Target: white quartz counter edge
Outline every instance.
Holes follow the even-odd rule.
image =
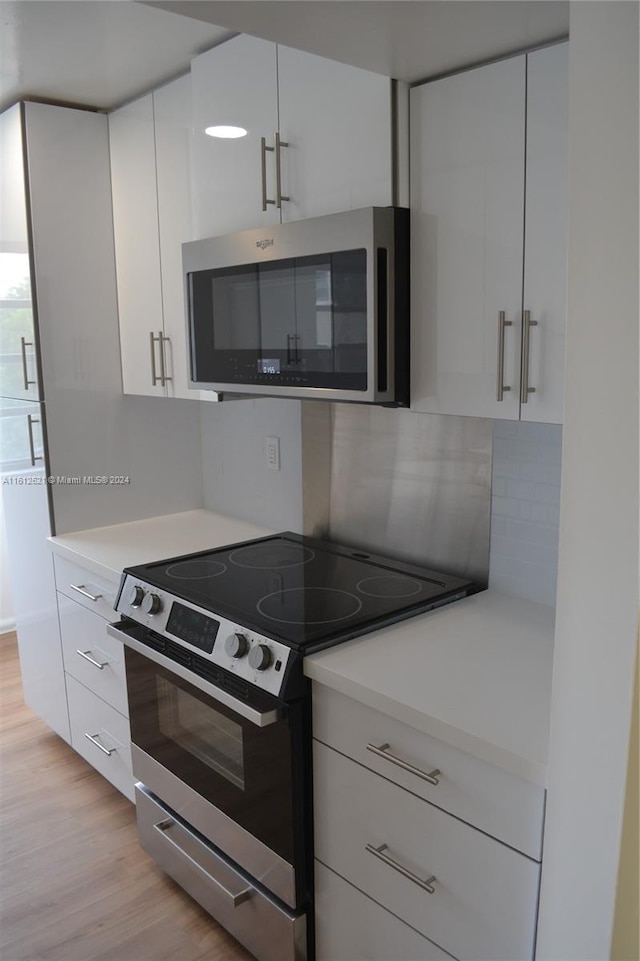
[[[311,656],[305,659],[305,674],[312,679],[464,751],[537,784],[546,787],[554,623],[554,609],[489,590]]]
[[[195,510],[49,537],[50,546],[55,553],[108,580],[117,581],[124,568],[270,535],[275,531],[247,522],[202,509]]]

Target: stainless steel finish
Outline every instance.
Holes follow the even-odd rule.
[[[170,338],[159,331],[159,339],[160,371],[160,380],[163,387],[172,380],[172,377],[166,374],[166,366],[165,343],[170,343]]]
[[[85,585],[76,585],[70,584],[71,589],[75,591],[93,602],[96,602],[104,596],[101,594],[92,594],[85,589]]]
[[[289,146],[288,142],[281,141],[279,132],[275,132],[275,152],[276,174],[276,201],[278,209],[281,209],[283,201],[290,201],[290,196],[286,196],[282,194],[281,177],[281,148]]]
[[[188,274],[195,271],[209,269],[213,265],[219,268],[258,262],[267,262],[283,258],[321,254],[333,250],[366,248],[369,266],[367,281],[367,369],[372,373],[367,391],[355,391],[326,388],[283,387],[279,386],[205,382],[193,380],[190,372],[189,386],[232,394],[284,396],[303,399],[312,396],[317,400],[352,401],[367,403],[392,402],[396,394],[393,327],[395,298],[394,294],[395,278],[393,250],[394,240],[394,212],[392,208],[369,208],[351,211],[282,224],[275,224],[226,236],[190,242],[182,245],[185,283],[185,303],[191,303]],[[386,312],[388,320],[387,359],[387,390],[379,391],[375,374],[377,351],[376,320],[378,313],[377,248],[387,248],[390,253],[387,265],[387,297]],[[192,355],[188,329],[186,324],[187,357]]]
[[[105,754],[110,757],[114,753],[116,752],[116,747],[108,749],[101,744],[99,740],[99,733],[92,735],[85,732],[84,736]]]
[[[173,811],[264,886],[292,908],[296,907],[295,880],[295,868],[257,839],[139,747],[132,742],[131,751],[133,774],[141,781]]]
[[[33,347],[33,342],[27,342],[25,337],[21,336],[21,345],[22,363],[23,371],[24,389],[29,390],[30,385],[34,385],[38,382],[29,379],[28,372],[26,349],[27,345]]]
[[[35,447],[33,435],[33,424],[39,424],[40,420],[34,417],[30,414],[27,415],[28,434],[31,466],[35,467],[37,462],[45,460],[43,456],[36,456],[35,451]]]
[[[100,662],[96,660],[91,656],[90,651],[83,651],[77,648],[76,653],[83,658],[100,670],[103,670],[105,666],[109,663],[108,661]]]
[[[366,747],[367,750],[376,755],[383,758],[391,763],[433,785],[438,785],[441,772],[438,768],[427,773],[416,767],[410,763],[390,753],[390,745],[387,743],[377,746],[369,743]]]
[[[156,386],[159,382],[163,386],[162,375],[157,375],[155,351],[155,343],[158,342],[160,346],[160,350],[162,351],[161,338],[162,334],[161,333],[157,336],[150,330],[150,343],[151,365],[151,374],[152,386]]]
[[[388,848],[386,844],[382,844],[377,847],[367,843],[365,850],[372,854],[406,878],[414,883],[429,894],[435,893],[435,889],[433,885],[436,880],[436,876],[431,876],[427,879],[423,879],[396,861],[387,854],[384,853]]]
[[[208,882],[215,885],[230,901],[234,908],[247,901],[256,890],[252,885],[247,886],[239,892],[235,894],[228,889],[225,885],[211,874],[194,858],[189,854],[167,833],[171,827],[177,827],[177,822],[171,818],[167,818],[153,825],[153,829],[158,831],[166,842],[173,846],[180,854],[184,858],[193,865],[196,870],[201,873]]]
[[[267,199],[267,192],[266,151],[274,152],[274,147],[267,145],[265,137],[261,137],[261,178],[262,200],[262,208],[263,212],[266,212],[268,205],[276,205],[276,200]]]
[[[202,678],[189,669],[175,662],[161,653],[152,649],[121,630],[116,625],[108,624],[106,633],[119,640],[128,647],[189,682],[196,688],[220,703],[233,710],[242,717],[259,727],[265,727],[277,721],[282,715],[281,710],[277,709],[261,712]]]
[[[529,386],[530,370],[530,333],[531,327],[537,326],[538,322],[531,319],[531,311],[525,310],[523,314],[523,335],[522,358],[520,403],[524,404],[528,402],[528,395],[535,392],[535,387]]]
[[[251,952],[264,961],[306,961],[306,915],[288,910],[253,885],[252,880],[235,864],[214,846],[208,845],[182,821],[176,821],[157,798],[142,784],[137,784],[135,790],[137,823],[141,844],[161,867]],[[171,832],[175,837],[169,845],[167,830],[160,830],[159,826],[172,820]]]
[[[505,311],[499,311],[498,347],[497,370],[497,387],[496,398],[498,402],[502,402],[504,392],[511,390],[511,386],[504,385],[504,362],[505,340],[505,327],[513,325],[512,321],[507,321]]]
[[[342,404],[323,405],[302,403],[302,427],[304,532],[324,536],[336,542],[395,557],[474,580],[485,587],[488,581],[490,528],[492,421],[484,418],[431,415],[406,410]]]

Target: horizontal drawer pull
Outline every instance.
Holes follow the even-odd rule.
[[[84,652],[77,648],[76,653],[83,658],[100,670],[103,670],[106,665],[107,667],[108,661],[101,662],[94,659],[91,655],[90,651],[84,651]],[[92,615],[86,615],[89,616],[94,616]]]
[[[105,747],[100,743],[99,739],[100,735],[99,733],[92,735],[85,732],[84,736],[92,743],[104,753],[109,757],[116,752],[117,748],[115,747],[109,749]]]
[[[237,907],[250,898],[255,890],[251,885],[247,887],[235,894],[231,891],[215,877],[211,874],[196,860],[189,854],[167,833],[170,828],[176,826],[176,821],[171,818],[167,818],[153,825],[154,829],[185,859],[201,873],[206,879],[217,887],[231,902],[233,907]]]
[[[83,596],[94,602],[96,602],[104,596],[101,594],[92,594],[86,590],[84,584],[78,585],[70,584],[71,589],[77,592]]]
[[[435,889],[433,885],[436,880],[436,876],[431,876],[425,880],[420,877],[384,853],[388,849],[386,844],[382,844],[377,847],[367,843],[365,850],[372,854],[384,863],[391,867],[403,876],[414,883],[429,894],[435,893]]]
[[[436,786],[440,783],[439,779],[441,772],[438,768],[426,773],[408,762],[401,759],[389,752],[390,745],[386,743],[378,746],[368,743],[366,749],[377,756],[381,757],[404,770],[415,775],[431,784]]]

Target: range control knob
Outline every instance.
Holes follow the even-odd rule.
[[[271,661],[271,653],[269,648],[263,644],[258,644],[251,648],[248,659],[250,666],[255,669],[261,671],[267,669]]]
[[[163,606],[161,597],[159,595],[152,593],[148,593],[144,598],[142,605],[143,612],[150,615],[154,615],[158,613],[162,610]]]
[[[227,638],[225,642],[225,651],[231,658],[241,658],[247,653],[248,647],[248,640],[246,636],[240,633],[234,633]]]
[[[140,607],[144,596],[144,592],[141,586],[137,585],[130,589],[127,595],[127,602],[131,607],[136,608]]]

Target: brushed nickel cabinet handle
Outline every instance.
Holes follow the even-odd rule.
[[[520,401],[523,405],[528,402],[528,395],[535,392],[535,387],[529,386],[530,368],[530,333],[531,327],[537,326],[538,322],[531,319],[531,311],[525,310],[523,316],[523,340]]]
[[[33,424],[39,424],[40,420],[29,413],[27,416],[28,434],[31,466],[35,468],[37,461],[44,461],[44,456],[36,456],[35,451],[35,447],[33,435]]]
[[[27,361],[26,348],[28,346],[32,347],[34,346],[33,342],[29,342],[23,337],[21,337],[21,345],[22,363],[23,371],[24,389],[29,391],[29,387],[36,384],[36,380],[29,380]]]
[[[431,876],[426,879],[421,878],[413,872],[396,861],[387,854],[383,853],[389,848],[386,844],[382,844],[377,847],[367,843],[365,850],[370,853],[389,866],[406,878],[414,883],[429,894],[435,893],[434,883],[436,880],[436,876]]]
[[[102,745],[99,740],[100,734],[98,733],[93,735],[85,732],[84,736],[105,754],[110,757],[117,750],[115,747],[110,749],[107,748]]]
[[[100,662],[91,657],[90,651],[83,651],[77,648],[76,653],[83,658],[100,670],[103,670],[106,665],[107,667],[108,661]]]
[[[189,854],[167,833],[170,828],[175,826],[176,822],[171,818],[167,818],[153,825],[153,827],[178,853],[201,873],[207,880],[215,885],[231,902],[234,908],[240,905],[251,897],[255,889],[250,886],[235,894],[228,889],[224,884],[211,874],[194,858]]]
[[[496,398],[498,402],[503,402],[503,395],[505,391],[511,391],[511,386],[504,385],[504,363],[505,341],[505,328],[512,325],[512,321],[507,321],[505,311],[499,311],[498,349],[497,366],[497,385]]]
[[[281,141],[279,132],[275,132],[275,150],[276,172],[276,189],[277,205],[278,209],[281,209],[283,201],[290,201],[290,197],[282,194],[281,173],[281,148],[289,146],[288,142]]]
[[[91,601],[96,602],[102,598],[103,594],[98,594],[94,595],[87,591],[84,584],[80,585],[76,585],[70,584],[70,588],[77,592]]]
[[[164,386],[169,382],[171,382],[172,378],[166,374],[166,366],[165,343],[170,343],[170,338],[159,331],[158,339],[160,351],[160,377],[161,385]]]
[[[156,341],[160,346],[160,350],[162,351],[161,339],[162,335],[160,332],[157,337],[152,330],[150,333],[150,343],[151,365],[151,374],[152,386],[156,386],[159,381],[162,387],[162,374],[158,375],[156,366],[155,345]]]
[[[410,763],[399,758],[389,752],[390,745],[387,743],[377,746],[370,743],[366,745],[367,750],[408,772],[413,774],[433,785],[439,785],[439,779],[441,775],[440,769],[434,769],[427,773],[416,767]]]
[[[266,140],[263,136],[261,139],[261,178],[262,200],[262,208],[263,212],[267,210],[267,205],[276,205],[276,201],[267,198],[267,181],[266,158],[266,151],[274,152],[275,148],[266,144]]]

